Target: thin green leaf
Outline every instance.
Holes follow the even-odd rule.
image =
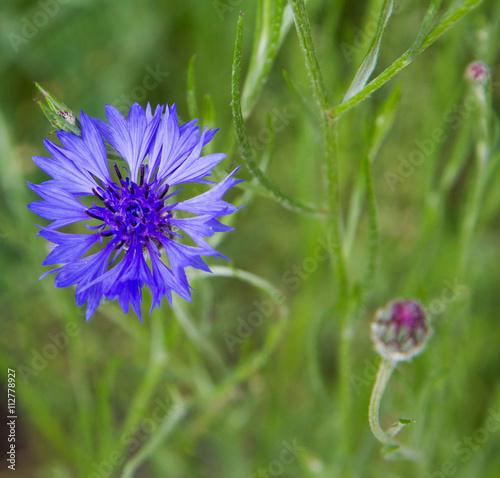
[[[367,82],[376,65],[383,35],[387,24],[392,12],[394,4],[394,0],[385,0],[382,6],[381,12],[375,34],[364,60],[357,72],[354,79],[344,97],[343,102],[347,101],[363,89]]]
[[[332,118],[337,119],[343,114],[367,98],[413,61],[416,56],[421,53],[431,45],[457,22],[473,9],[479,5],[484,0],[467,0],[449,10],[444,16],[438,25],[432,29],[422,43],[416,55],[410,56],[411,48],[409,49],[391,65],[354,96],[331,110],[330,115]]]
[[[418,53],[423,42],[430,32],[433,21],[442,3],[442,0],[432,0],[429,6],[416,38],[410,49],[410,58],[413,59]]]
[[[422,52],[457,22],[473,9],[483,2],[483,0],[466,0],[462,1],[458,1],[453,4],[443,16],[441,20],[437,26],[431,30],[423,42],[419,52]]]
[[[279,190],[265,175],[259,168],[255,162],[246,133],[244,123],[241,107],[240,92],[241,61],[242,51],[243,27],[243,14],[239,15],[237,33],[234,53],[232,77],[232,103],[233,117],[238,141],[241,154],[250,171],[263,187],[269,191],[272,196],[286,208],[295,212],[317,216],[322,216],[316,209],[303,203]]]
[[[192,55],[190,59],[188,68],[187,85],[187,102],[188,110],[189,114],[192,119],[196,119],[200,118],[198,106],[196,97],[195,74],[195,65],[196,55]]]
[[[285,0],[259,0],[258,5],[257,19],[252,52],[249,69],[246,77],[241,99],[243,117],[247,118],[251,111],[260,93],[266,82],[270,72],[279,47]]]

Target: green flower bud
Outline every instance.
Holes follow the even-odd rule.
[[[81,136],[81,129],[79,120],[73,112],[64,104],[43,88],[37,83],[34,84],[43,95],[48,105],[43,104],[40,100],[36,98],[35,101],[40,107],[42,111],[51,124],[58,130],[61,130]]]

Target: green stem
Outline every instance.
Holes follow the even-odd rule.
[[[341,229],[342,219],[340,197],[339,170],[337,148],[337,134],[338,122],[332,117],[327,93],[315,51],[310,29],[309,19],[307,13],[304,0],[289,0],[293,13],[298,37],[304,56],[314,95],[320,110],[321,125],[323,144],[323,156],[326,169],[326,181],[329,212],[328,217],[328,230],[331,231],[334,246],[333,263],[334,274],[337,284],[337,305],[340,318],[339,371],[339,409],[342,410],[339,436],[343,436],[338,453],[342,458],[349,455],[351,447],[349,431],[353,407],[351,398],[352,390],[350,379],[352,375],[352,342],[353,332],[351,324],[351,316],[348,311],[348,299],[349,295],[347,274],[344,255],[342,231]]]
[[[382,358],[379,367],[375,383],[372,391],[369,408],[369,420],[371,431],[378,441],[385,445],[392,445],[396,443],[382,428],[380,424],[379,415],[380,405],[382,397],[391,376],[396,366],[396,362],[390,359]]]
[[[399,420],[391,429],[388,433],[383,430],[380,424],[379,415],[381,400],[388,383],[398,362],[386,358],[382,358],[372,392],[369,407],[369,422],[372,433],[377,439],[381,443],[387,447],[384,452],[388,458],[389,453],[393,454],[393,458],[400,458],[410,460],[421,464],[423,459],[422,453],[417,450],[411,448],[397,443],[393,437],[404,427],[409,424],[414,422],[414,420]]]
[[[310,24],[304,0],[289,0],[293,13],[294,20],[300,44],[305,58],[306,66],[312,85],[314,94],[322,114],[324,120],[330,108],[327,91],[324,84],[323,78],[316,55],[311,33]]]
[[[329,207],[329,223],[331,228],[335,250],[335,266],[339,282],[339,297],[345,297],[347,290],[347,282],[343,254],[341,231],[341,216],[338,163],[337,154],[337,123],[329,113],[330,107],[327,93],[315,51],[310,30],[310,26],[304,0],[289,0],[293,13],[297,32],[304,56],[307,70],[312,84],[313,92],[319,106],[322,120],[322,130],[324,154],[324,159],[327,171],[326,175]]]

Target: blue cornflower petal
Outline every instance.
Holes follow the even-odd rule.
[[[118,152],[125,160],[130,169],[130,179],[136,182],[140,166],[146,155],[154,138],[161,119],[161,115],[163,108],[157,108],[154,116],[149,123],[143,109],[136,102],[132,107],[126,120],[118,110],[110,105],[106,105],[106,113],[109,123],[96,119],[93,120],[95,124],[103,136]]]
[[[86,206],[69,193],[50,184],[44,183],[40,185],[36,185],[28,183],[29,187],[45,200],[41,201],[35,201],[27,206],[33,212],[46,219],[57,221],[57,227],[61,227],[78,221],[87,219],[89,217],[85,214]]]
[[[232,187],[244,181],[241,180],[235,180],[233,176],[239,168],[238,167],[220,183],[204,193],[188,200],[178,203],[171,208],[174,210],[180,210],[199,215],[209,215],[213,217],[218,217],[233,214],[238,208],[221,199],[224,194]]]
[[[107,158],[103,139],[99,135],[95,127],[85,114],[81,112],[82,137],[59,130],[57,134],[59,139],[63,145],[69,158],[73,160],[75,163],[84,168],[102,181],[112,181],[107,164]]]
[[[209,182],[207,181],[201,181],[201,178],[205,177],[210,174],[214,167],[222,161],[226,156],[226,154],[216,153],[201,157],[188,167],[184,168],[178,168],[171,176],[167,178],[167,182],[171,185],[175,185],[188,182]]]
[[[210,216],[194,216],[196,217],[171,219],[171,224],[185,232],[198,246],[205,250],[212,250],[214,255],[219,254],[203,239],[206,237],[211,237],[222,225],[215,220]],[[228,228],[223,230],[226,231],[230,230],[233,228]],[[225,229],[228,226],[224,226]]]
[[[95,273],[103,266],[107,269],[108,262],[113,248],[108,245],[102,250],[90,256],[85,257],[49,272],[57,273],[54,281],[55,287],[62,288],[79,284],[79,288],[81,288],[100,274]]]
[[[46,273],[55,273],[55,287],[76,286],[75,296],[77,305],[87,303],[86,316],[88,321],[103,300],[117,300],[125,314],[131,306],[141,319],[142,292],[145,286],[152,291],[151,310],[160,305],[164,296],[171,304],[173,291],[186,300],[191,300],[191,292],[185,269],[191,267],[210,272],[202,256],[224,257],[204,240],[217,232],[226,232],[233,229],[220,223],[217,218],[234,212],[238,209],[221,198],[229,189],[240,182],[234,178],[235,170],[225,180],[199,196],[177,203],[171,198],[183,189],[180,184],[192,182],[209,183],[204,179],[226,155],[219,153],[201,156],[202,149],[213,137],[217,130],[205,130],[201,133],[196,119],[179,127],[175,104],[169,107],[159,105],[153,112],[149,103],[145,111],[136,103],[131,108],[126,119],[114,107],[106,106],[107,123],[81,113],[81,137],[62,131],[57,132],[63,148],[45,140],[45,145],[52,159],[36,156],[33,161],[53,179],[39,185],[27,184],[42,198],[27,206],[34,212],[52,222],[42,229],[38,234],[54,244],[43,265],[61,265]],[[128,169],[114,165],[110,173],[104,139],[125,159]],[[70,234],[56,229],[82,220],[92,234]],[[194,217],[176,217],[176,211],[185,211]],[[88,255],[99,246],[99,252]],[[80,199],[86,196],[85,204]]]
[[[61,233],[57,231],[46,229],[42,229],[38,234],[56,245],[52,248],[52,250],[44,261],[42,265],[52,265],[72,262],[78,259],[91,248],[94,244],[98,242],[100,238],[100,234],[88,234],[82,235]]]
[[[153,296],[151,311],[157,304],[160,308],[161,300],[165,295],[171,305],[172,299],[171,290],[175,291],[179,296],[188,301],[191,301],[191,296],[188,283],[185,275],[179,280],[174,274],[160,259],[155,252],[151,248],[149,249],[153,272],[153,285],[151,285],[151,289]]]
[[[79,166],[71,159],[71,155],[65,154],[65,150],[45,139],[44,143],[48,152],[50,153],[53,159],[39,156],[33,157],[33,160],[38,167],[54,178],[60,188],[72,194],[81,196],[91,194],[93,189],[98,185],[92,175],[85,169]]]

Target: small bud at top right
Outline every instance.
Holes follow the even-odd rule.
[[[490,75],[490,71],[488,66],[484,63],[480,61],[476,61],[469,64],[465,72],[465,76],[468,81],[475,85],[483,85],[487,83],[489,79]]]

